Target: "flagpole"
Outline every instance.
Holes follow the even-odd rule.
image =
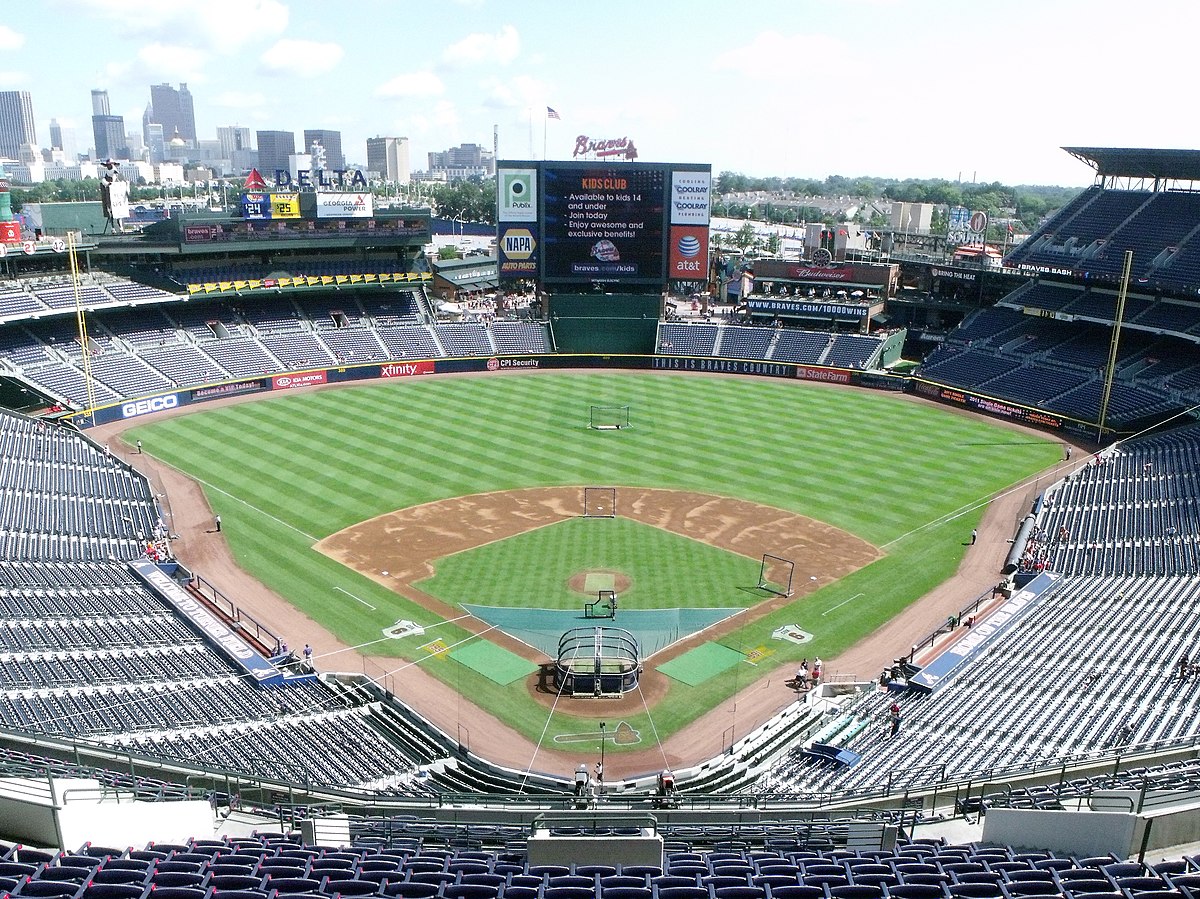
[[[534,153],[533,135],[532,118],[532,111],[533,107],[529,107],[528,111],[529,145],[529,155],[532,160]]]
[[[545,107],[543,127],[543,160],[547,159],[547,138],[549,115],[549,107]]]

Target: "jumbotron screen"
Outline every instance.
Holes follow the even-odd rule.
[[[665,164],[621,164],[602,160],[570,162],[498,162],[498,239],[501,281],[528,278],[555,285],[598,283],[659,289],[669,281],[703,281],[707,274],[711,170],[709,166]]]

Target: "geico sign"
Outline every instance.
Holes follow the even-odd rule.
[[[140,400],[124,404],[122,408],[122,418],[128,418],[165,410],[175,408],[179,405],[178,395],[169,395],[155,398]]]

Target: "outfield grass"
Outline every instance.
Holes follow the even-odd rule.
[[[472,493],[528,487],[597,484],[672,488],[740,497],[824,520],[886,549],[887,557],[721,640],[733,649],[768,649],[756,668],[742,665],[693,688],[675,684],[653,715],[658,735],[665,736],[760,675],[803,656],[833,657],[952,574],[982,509],[962,510],[1061,458],[1059,443],[1006,430],[986,421],[876,393],[764,379],[580,373],[506,377],[426,378],[280,397],[211,410],[138,427],[126,436],[202,481],[240,563],[352,646],[375,641],[371,653],[409,658],[422,657],[415,640],[380,640],[380,630],[405,617],[434,628],[428,633],[450,644],[467,636],[453,624],[439,624],[423,609],[311,549],[313,541],[368,518],[411,505]],[[545,711],[528,698],[522,683],[502,686],[448,659],[431,659],[425,667],[535,739],[545,726]],[[591,404],[631,406],[632,429],[600,432],[586,428]],[[769,638],[775,626],[794,623],[817,635],[813,643],[798,648]],[[555,731],[592,726],[557,714]],[[645,715],[628,720],[645,733],[650,722]],[[378,607],[373,613],[348,593]]]

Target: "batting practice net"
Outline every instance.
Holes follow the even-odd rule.
[[[790,560],[764,553],[762,559],[757,588],[780,596],[789,597],[793,594],[793,585],[794,563]]]
[[[637,687],[642,667],[642,660],[638,640],[633,634],[620,628],[598,626],[575,628],[563,634],[560,638],[555,667],[556,688],[563,694],[572,696],[617,697]]]
[[[591,405],[589,409],[589,428],[599,430],[618,430],[630,427],[630,406],[618,406]]]

